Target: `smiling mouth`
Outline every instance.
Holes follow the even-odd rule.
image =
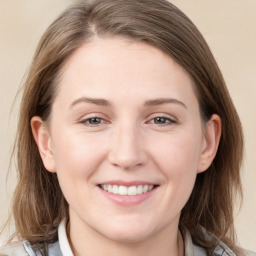
[[[158,187],[158,185],[147,185],[129,186],[118,185],[104,184],[105,185],[100,184],[99,187],[105,191],[109,193],[110,193],[123,196],[132,196],[144,194]]]

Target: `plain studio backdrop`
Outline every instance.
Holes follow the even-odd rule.
[[[228,87],[243,124],[245,139],[245,157],[242,172],[244,192],[244,203],[240,211],[235,217],[239,242],[243,247],[256,251],[256,139],[255,135],[256,129],[256,17],[256,0],[173,0],[172,2],[185,12],[197,26],[207,41],[222,71]],[[6,183],[6,177],[17,125],[17,115],[19,108],[19,96],[13,105],[14,99],[23,77],[30,63],[35,48],[40,37],[46,28],[63,9],[73,1],[69,0],[60,0],[56,1],[48,0],[0,0],[0,121],[0,225],[4,224],[8,214],[11,197],[15,182],[15,167],[12,166],[9,178]]]

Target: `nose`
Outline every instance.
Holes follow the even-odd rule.
[[[113,132],[110,141],[109,161],[113,165],[122,169],[130,170],[135,168],[139,166],[144,166],[147,161],[147,154],[143,146],[143,139],[136,127],[129,125],[125,125],[122,127],[116,127]]]

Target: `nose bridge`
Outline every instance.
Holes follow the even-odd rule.
[[[109,159],[112,164],[121,168],[126,169],[130,169],[135,167],[135,166],[144,164],[146,160],[146,154],[143,148],[143,139],[140,133],[139,129],[137,125],[133,123],[124,121],[120,123],[114,128],[110,142],[111,144],[111,149],[109,155]]]

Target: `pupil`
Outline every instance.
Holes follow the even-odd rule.
[[[158,118],[155,118],[156,123],[165,123],[166,119],[165,121],[165,118],[161,117],[156,117]]]
[[[88,121],[92,124],[99,124],[101,120],[100,118],[92,118]]]

